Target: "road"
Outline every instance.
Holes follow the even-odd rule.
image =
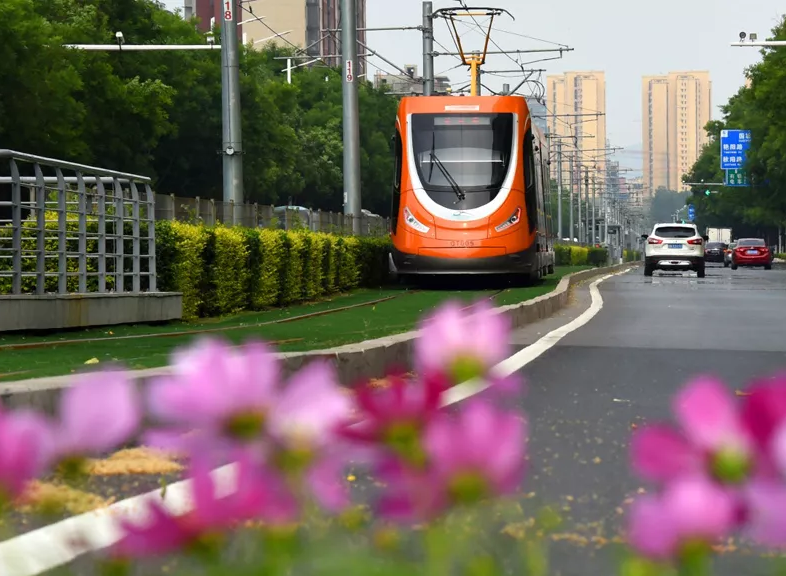
[[[565,522],[552,542],[551,576],[615,575],[617,550],[609,544],[618,533],[627,497],[646,487],[629,474],[627,444],[633,428],[647,421],[669,418],[670,398],[687,379],[698,373],[714,373],[723,377],[731,388],[740,388],[751,378],[786,367],[786,346],[782,338],[782,327],[786,325],[786,268],[777,266],[772,270],[731,270],[708,265],[706,278],[698,280],[694,274],[656,274],[645,279],[641,268],[607,279],[599,287],[605,305],[589,323],[572,332],[522,370],[530,389],[521,407],[530,420],[530,473],[521,490],[530,497],[522,501],[526,511],[538,504],[557,504]],[[513,334],[519,347],[532,343],[547,332],[581,314],[590,301],[587,285],[576,291],[573,305],[554,317]],[[718,556],[717,573],[730,576],[772,573],[761,560],[738,544]],[[82,558],[72,565],[78,574],[88,574],[89,559]],[[369,494],[360,478],[358,494]]]
[[[526,487],[535,492],[539,501],[567,506],[563,539],[552,556],[554,575],[615,574],[613,549],[585,544],[584,538],[600,535],[601,542],[617,535],[624,499],[644,486],[629,475],[627,443],[634,425],[670,417],[670,398],[688,378],[698,373],[713,373],[722,377],[732,388],[741,388],[751,378],[786,367],[786,347],[782,335],[786,320],[786,268],[731,271],[720,266],[707,267],[706,279],[698,279],[693,273],[673,274],[656,273],[652,278],[645,278],[640,268],[610,279],[599,285],[605,307],[586,325],[573,332],[523,370],[530,387],[524,408],[531,422],[531,475]],[[754,574],[759,562],[740,551],[721,554],[717,562],[718,574]]]

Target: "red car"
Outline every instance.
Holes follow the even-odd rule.
[[[774,255],[771,252],[763,239],[748,239],[738,239],[731,258],[731,267],[734,271],[740,266],[752,267],[753,266],[762,266],[767,270],[771,269]]]

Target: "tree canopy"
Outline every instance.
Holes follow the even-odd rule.
[[[195,27],[153,0],[1,0],[0,9],[0,147],[152,176],[157,192],[187,197],[222,198],[220,51],[190,51],[114,52],[77,50],[61,47],[69,43],[110,44],[119,29],[129,44],[204,44],[205,38]],[[241,55],[241,93],[245,200],[273,205],[288,202],[326,210],[342,209],[342,88],[340,71],[324,67],[300,68],[293,73],[292,84],[287,84],[282,62],[273,58],[294,53],[271,44],[261,50],[243,47]],[[389,141],[394,129],[397,100],[363,81],[359,95],[363,208],[382,214],[388,213],[393,162]]]
[[[695,187],[689,199],[696,207],[699,226],[733,227],[736,236],[751,234],[770,235],[786,222],[786,155],[786,50],[777,47],[762,49],[763,60],[745,70],[750,86],[741,88],[722,108],[723,116],[722,120],[709,122],[706,128],[710,140],[683,181],[690,182],[723,182],[724,174],[720,167],[720,130],[725,129],[751,129],[752,140],[744,168],[752,185],[745,187]],[[773,39],[786,40],[786,20],[782,20],[772,31]],[[706,196],[704,190],[708,188],[718,192]]]

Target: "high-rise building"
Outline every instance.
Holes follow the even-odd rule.
[[[708,138],[704,128],[711,119],[711,83],[708,71],[688,71],[684,72],[671,72],[666,75],[643,77],[642,85],[643,181],[651,196],[661,187],[676,191],[686,190],[681,179],[692,168]]]
[[[605,73],[601,71],[585,71],[583,72],[569,72],[559,75],[548,75],[547,83],[548,132],[563,141],[563,181],[570,176],[568,165],[568,150],[575,150],[573,157],[574,176],[584,175],[584,166],[594,173],[602,182],[605,178],[605,155],[602,150],[606,144],[606,96]],[[552,177],[556,178],[557,162],[551,162]],[[575,136],[575,148],[567,138],[571,136]],[[552,141],[551,148],[556,145]]]
[[[236,10],[237,23],[246,22],[239,29],[239,35],[242,41],[260,47],[267,43],[264,39],[286,46],[293,44],[305,50],[306,54],[315,58],[323,58],[330,66],[339,66],[341,61],[340,0],[257,0],[243,4],[253,9],[253,15],[246,10]],[[223,21],[224,0],[184,0],[184,17],[197,16],[200,20],[199,29],[205,31],[210,29],[211,17],[220,26]],[[362,29],[366,27],[366,0],[356,0],[358,33],[357,38],[360,43],[366,44],[366,32]],[[366,70],[365,48],[358,44],[358,68],[356,75],[365,74]],[[271,38],[285,32],[289,32],[281,38]],[[261,20],[252,20],[256,14]]]

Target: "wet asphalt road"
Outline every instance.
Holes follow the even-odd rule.
[[[705,280],[691,273],[675,274],[656,273],[652,278],[645,278],[641,268],[607,280],[600,285],[605,307],[587,324],[572,333],[522,370],[530,385],[524,408],[530,420],[531,473],[527,485],[541,503],[561,503],[565,522],[563,534],[551,557],[554,576],[615,574],[615,552],[611,547],[587,544],[584,538],[599,537],[601,543],[617,535],[622,522],[625,498],[646,487],[628,473],[628,441],[633,428],[644,422],[670,418],[670,398],[690,377],[698,373],[713,373],[723,378],[732,389],[740,388],[753,377],[786,368],[786,268],[731,271],[720,266],[708,266]],[[740,549],[720,555],[716,566],[720,575],[760,574],[760,561]]]
[[[555,576],[605,576],[618,573],[617,549],[609,543],[617,536],[626,507],[625,499],[645,486],[629,474],[627,444],[633,428],[645,422],[668,418],[670,398],[687,379],[698,373],[713,373],[723,377],[732,389],[741,387],[751,378],[786,368],[786,268],[777,266],[769,272],[761,269],[731,271],[720,266],[708,266],[706,279],[697,279],[694,273],[670,274],[656,272],[652,278],[645,278],[641,267],[607,280],[600,285],[605,307],[594,318],[523,369],[530,390],[521,405],[530,422],[530,471],[521,492],[531,496],[521,501],[527,513],[541,504],[556,504],[564,520],[551,546],[549,573]],[[741,546],[718,556],[717,573],[732,576],[772,573],[772,567]],[[561,323],[579,314],[589,301],[586,285],[574,296],[575,304]],[[521,345],[526,345],[553,328],[554,318],[545,330],[532,326],[529,334],[517,335]],[[90,559],[83,558],[71,565],[73,575],[92,573]],[[355,484],[358,496],[364,500],[371,490],[370,483],[360,476]]]

